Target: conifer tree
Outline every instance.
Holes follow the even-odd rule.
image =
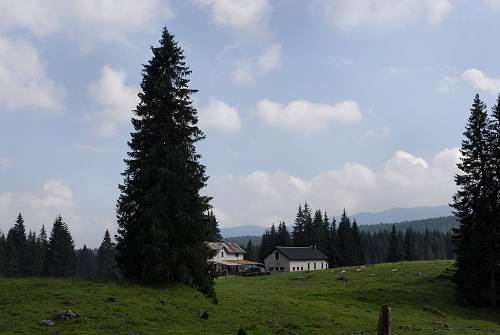
[[[347,216],[345,208],[341,217],[337,231],[338,241],[338,256],[337,265],[340,266],[352,265],[353,261],[353,257],[354,251],[352,247],[353,246],[352,239],[352,229],[349,217]]]
[[[488,300],[492,306],[496,306],[497,293],[496,288],[495,253],[497,249],[493,250],[494,245],[492,211],[491,188],[494,183],[491,166],[491,149],[488,142],[489,137],[488,128],[488,117],[485,105],[476,94],[466,126],[461,148],[462,158],[457,165],[461,172],[455,176],[455,181],[459,189],[453,197],[453,207],[460,223],[459,227],[454,234],[453,239],[456,249],[456,270],[454,278],[457,288],[457,293],[460,298],[470,303],[481,304]]]
[[[339,266],[338,243],[338,234],[336,225],[336,221],[334,217],[332,217],[332,220],[329,227],[328,236],[328,246],[327,250],[329,261],[329,263],[330,267],[334,267]]]
[[[210,242],[218,242],[223,240],[220,230],[218,226],[218,222],[215,216],[211,210],[208,215],[208,221],[207,219],[208,224],[207,231],[207,241]]]
[[[276,246],[290,246],[291,244],[291,238],[286,225],[285,222],[280,222],[277,233],[278,235]]]
[[[129,151],[117,206],[117,217],[119,228],[117,238],[117,264],[126,277],[166,283],[176,282],[190,285],[209,295],[213,295],[215,268],[208,260],[214,253],[205,243],[207,236],[207,223],[210,197],[200,196],[200,191],[206,184],[205,168],[199,161],[201,156],[196,153],[195,144],[204,138],[204,134],[197,126],[198,119],[190,96],[197,91],[189,88],[189,76],[192,72],[186,64],[183,52],[173,36],[164,27],[159,46],[151,48],[154,57],[144,66],[141,86],[140,101],[136,108],[132,122],[134,129],[129,142]]]
[[[244,255],[244,259],[246,260],[253,261],[257,261],[258,259],[257,250],[255,246],[253,244],[251,239],[249,239],[247,244],[245,248],[246,253]]]
[[[22,275],[21,268],[20,264],[18,263],[19,255],[16,246],[16,233],[14,228],[10,228],[6,240],[5,263],[4,272],[7,277],[17,277]]]
[[[292,235],[293,241],[294,246],[305,246],[304,227],[304,216],[301,205],[299,205],[298,211],[296,215],[295,222],[293,229]]]
[[[24,255],[26,244],[27,238],[25,229],[24,220],[21,214],[19,212],[15,225],[11,228],[11,232],[8,233],[12,233],[11,237],[13,241],[14,245],[15,255],[15,262],[18,268],[16,271],[19,275],[24,275]]]
[[[416,260],[416,252],[415,247],[414,234],[411,228],[407,228],[405,232],[404,241],[404,259],[410,261]]]
[[[23,269],[23,275],[28,277],[37,276],[37,261],[38,256],[37,243],[36,235],[34,232],[30,231],[26,240],[24,249]]]
[[[104,235],[103,240],[98,250],[97,259],[97,271],[96,273],[97,277],[108,277],[115,273],[116,269],[115,254],[114,256],[115,250],[115,246],[111,239],[110,235],[107,229]]]
[[[60,215],[56,217],[51,233],[48,245],[47,264],[48,275],[55,277],[63,277],[76,275],[77,266],[76,261],[76,255],[74,247],[74,243],[68,228]]]
[[[37,270],[40,276],[46,276],[47,274],[47,261],[48,247],[48,243],[47,234],[44,225],[42,225],[37,241],[39,253],[38,258],[39,256],[39,260],[37,264],[38,269]]]
[[[304,241],[305,245],[303,246],[310,246],[313,244],[314,240],[314,230],[312,216],[311,209],[306,201],[304,205],[303,213],[304,237]]]
[[[6,241],[5,236],[4,234],[0,232],[0,277],[5,275],[5,271],[6,255]]]
[[[387,252],[386,261],[389,262],[397,262],[402,260],[403,258],[403,252],[401,246],[399,237],[394,224],[393,223],[390,238],[390,244],[389,248]]]
[[[79,276],[84,277],[91,277],[93,276],[92,261],[92,255],[91,251],[87,248],[85,244],[84,244],[83,248],[77,251],[77,272]]]
[[[320,248],[321,239],[322,239],[321,235],[323,224],[323,216],[320,209],[319,211],[319,209],[315,211],[312,221],[312,225],[310,241],[310,245],[312,245],[316,247],[316,248]]]
[[[352,229],[352,239],[354,255],[354,260],[353,265],[362,265],[366,263],[364,250],[363,247],[361,239],[360,233],[356,219],[353,220]]]

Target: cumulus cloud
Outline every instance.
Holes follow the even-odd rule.
[[[438,81],[436,87],[436,91],[441,94],[447,94],[451,93],[452,89],[452,86],[458,82],[457,78],[449,77],[450,76],[446,76],[442,78],[442,79]]]
[[[57,215],[62,215],[66,222],[71,223],[70,228],[74,226],[78,226],[80,222],[79,218],[75,211],[75,205],[72,192],[69,186],[56,179],[52,178],[45,182],[41,190],[37,192],[16,193],[8,192],[0,194],[0,227],[3,232],[7,232],[12,225],[19,212],[21,212],[29,229],[39,230],[43,223],[46,227],[52,223]],[[81,226],[77,231],[83,230]]]
[[[72,1],[58,0],[45,1],[31,0],[18,0],[16,1],[0,1],[0,30],[25,29],[36,35],[44,35],[59,32],[66,32],[86,43],[91,43],[96,41],[115,42],[123,43],[127,41],[127,35],[142,30],[150,29],[152,22],[158,22],[174,16],[167,0],[145,0],[141,1],[131,0],[112,1],[90,0],[76,0]]]
[[[272,221],[285,220],[287,224],[292,224],[298,205],[307,200],[313,207],[327,210],[330,215],[338,215],[345,206],[350,212],[369,211],[379,211],[394,207],[434,206],[448,203],[456,189],[453,178],[457,171],[456,164],[461,157],[458,148],[445,149],[435,155],[432,163],[403,151],[397,151],[379,173],[364,165],[355,163],[346,163],[342,169],[324,171],[310,179],[304,179],[281,171],[277,172],[256,171],[244,177],[236,177],[231,175],[210,177],[207,192],[217,195],[213,201],[214,206],[224,215],[224,219],[219,220],[223,227],[242,225],[247,224],[270,225]]]
[[[348,100],[333,105],[325,104],[317,104],[304,100],[295,100],[285,105],[268,100],[262,100],[257,103],[255,112],[263,123],[269,126],[287,128],[297,132],[308,133],[325,129],[331,123],[349,124],[361,120],[362,116],[356,101]]]
[[[316,0],[321,7],[323,13],[331,24],[343,30],[351,30],[360,26],[368,26],[385,29],[391,29],[400,27],[419,19],[423,18],[429,23],[435,25],[440,23],[449,13],[454,8],[450,0]]]
[[[470,83],[473,87],[490,92],[492,94],[496,95],[500,93],[500,78],[490,78],[481,71],[473,68],[465,71],[462,75],[462,79]]]
[[[260,55],[240,61],[239,66],[231,73],[232,79],[236,82],[252,82],[256,76],[264,75],[271,71],[281,67],[281,55],[282,45],[278,43],[273,43],[264,49],[263,49]],[[222,55],[228,52],[227,51],[223,51]]]
[[[65,88],[61,85],[53,81],[47,76],[46,69],[46,65],[40,59],[37,49],[32,45],[26,41],[20,39],[16,40],[9,40],[0,36],[0,103],[10,109],[27,108],[34,108],[46,111],[57,112],[62,111],[63,107],[62,102],[65,95]]]
[[[107,137],[115,135],[119,125],[129,122],[132,115],[132,111],[137,105],[139,101],[137,88],[125,85],[126,73],[124,70],[116,70],[107,65],[101,70],[101,78],[89,86],[89,94],[95,102],[102,106],[101,110],[87,114],[86,118],[93,124],[92,133],[97,136],[103,137]]]
[[[199,123],[200,127],[207,128],[215,128],[224,131],[233,131],[239,129],[241,126],[241,121],[237,109],[230,106],[224,102],[216,99],[211,98],[209,105],[205,108],[201,108],[198,113],[199,119]]]
[[[267,24],[271,10],[271,6],[269,0],[254,0],[250,1],[246,0],[196,0],[201,6],[209,9],[211,13],[213,21],[218,25],[223,26],[228,26],[238,30],[251,31],[258,31],[264,28]]]
[[[380,127],[376,129],[372,130],[368,130],[364,132],[362,136],[360,137],[360,141],[365,141],[368,139],[372,138],[387,137],[389,136],[391,132],[389,127],[383,126],[385,127]]]

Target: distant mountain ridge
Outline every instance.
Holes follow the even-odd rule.
[[[443,217],[452,215],[450,207],[446,205],[444,206],[424,206],[409,208],[394,208],[379,212],[372,213],[370,212],[361,212],[356,214],[350,215],[351,219],[355,218],[359,225],[370,225],[384,223],[394,223],[399,222],[419,220],[431,218]],[[233,227],[221,228],[221,233],[224,238],[236,237],[240,236],[251,235],[261,236],[270,225],[266,227],[255,225],[248,225]],[[287,223],[290,230],[293,226],[293,223]],[[337,223],[340,216],[336,216]]]

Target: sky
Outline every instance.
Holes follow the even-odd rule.
[[[98,246],[106,229],[116,233],[115,207],[130,137],[132,111],[137,103],[142,67],[151,57],[150,45],[157,46],[164,26],[174,34],[192,71],[191,88],[199,90],[193,98],[206,139],[196,146],[210,179],[202,193],[213,197],[212,203],[221,228],[251,224],[266,226],[283,220],[291,227],[298,205],[307,200],[313,209],[319,208],[337,216],[345,207],[348,213],[379,211],[395,207],[433,206],[447,204],[456,190],[453,180],[460,154],[458,150],[473,97],[477,92],[491,108],[500,90],[500,0],[251,0],[76,0],[72,1],[0,0],[0,230],[6,233],[21,211],[28,229],[39,231],[43,223],[49,229],[59,213],[68,225],[77,245]]]

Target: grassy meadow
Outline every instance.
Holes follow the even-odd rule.
[[[123,281],[74,278],[58,279],[33,278],[25,279],[0,279],[0,334],[125,334],[129,335],[164,334],[237,334],[241,327],[248,334],[374,334],[381,304],[391,304],[393,320],[393,334],[500,334],[500,313],[492,310],[460,306],[455,299],[449,273],[444,271],[453,261],[416,261],[366,266],[365,270],[357,272],[356,267],[338,268],[318,271],[289,273],[260,277],[224,277],[216,279],[217,305],[196,291],[186,287],[154,287]],[[65,309],[70,309],[79,313],[80,317],[65,322],[53,319],[54,314]],[[39,326],[38,321],[49,318],[55,322],[55,326]],[[347,281],[338,280],[342,268]],[[112,297],[120,297],[118,302],[107,301]],[[397,273],[390,273],[393,268],[398,269]],[[201,317],[206,311],[208,319]]]

